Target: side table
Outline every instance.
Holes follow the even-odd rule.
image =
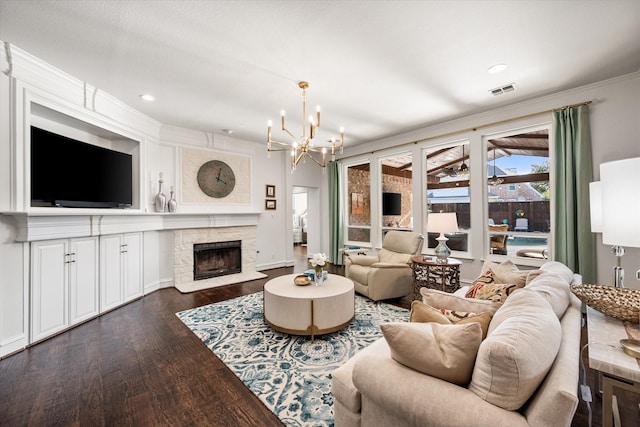
[[[453,258],[448,258],[446,262],[438,262],[433,258],[420,255],[411,258],[414,279],[413,286],[413,299],[420,299],[420,288],[424,287],[452,293],[461,287],[459,278],[461,261]]]
[[[628,328],[638,331],[638,325],[628,325],[623,322],[607,316],[587,306],[588,344],[588,353],[589,367],[600,372],[602,384],[602,426],[607,427],[623,425],[620,421],[617,409],[617,400],[614,394],[614,389],[619,388],[640,394],[640,361],[635,358],[624,353],[619,340],[629,338]]]

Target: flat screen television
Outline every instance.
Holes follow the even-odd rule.
[[[76,208],[123,208],[132,206],[132,174],[133,160],[132,155],[97,146],[76,140],[32,126],[31,131],[31,206],[71,207]]]
[[[401,215],[401,194],[399,193],[384,192],[382,195],[382,211],[384,216],[393,215]]]

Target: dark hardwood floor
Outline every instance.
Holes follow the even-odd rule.
[[[307,269],[306,247],[296,246],[296,267],[267,270],[268,278],[183,295],[173,288],[156,291],[138,300],[67,331],[0,361],[0,426],[11,426],[282,426],[280,422],[208,348],[175,316],[176,312],[260,291],[270,278]],[[638,418],[637,401],[630,397],[621,401],[623,415]],[[586,405],[581,403],[571,427],[588,426]],[[599,398],[595,396],[593,426],[600,426]],[[405,298],[389,302],[408,308],[411,300]],[[341,274],[343,268],[331,266],[330,272]],[[593,373],[588,369],[590,381],[593,386]]]

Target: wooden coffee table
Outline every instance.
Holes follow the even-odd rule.
[[[354,285],[351,280],[339,275],[329,274],[327,280],[320,286],[312,284],[305,286],[298,286],[294,284],[295,273],[272,279],[265,284],[263,293],[264,299],[263,313],[265,322],[274,329],[281,332],[296,335],[310,335],[313,341],[315,335],[325,334],[341,330],[351,323],[355,314],[355,298]]]

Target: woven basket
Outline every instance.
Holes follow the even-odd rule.
[[[585,284],[570,285],[572,293],[578,297],[582,302],[596,310],[606,315],[622,321],[632,322],[637,324],[639,322],[640,304],[640,290],[624,288],[617,288],[612,286]]]

